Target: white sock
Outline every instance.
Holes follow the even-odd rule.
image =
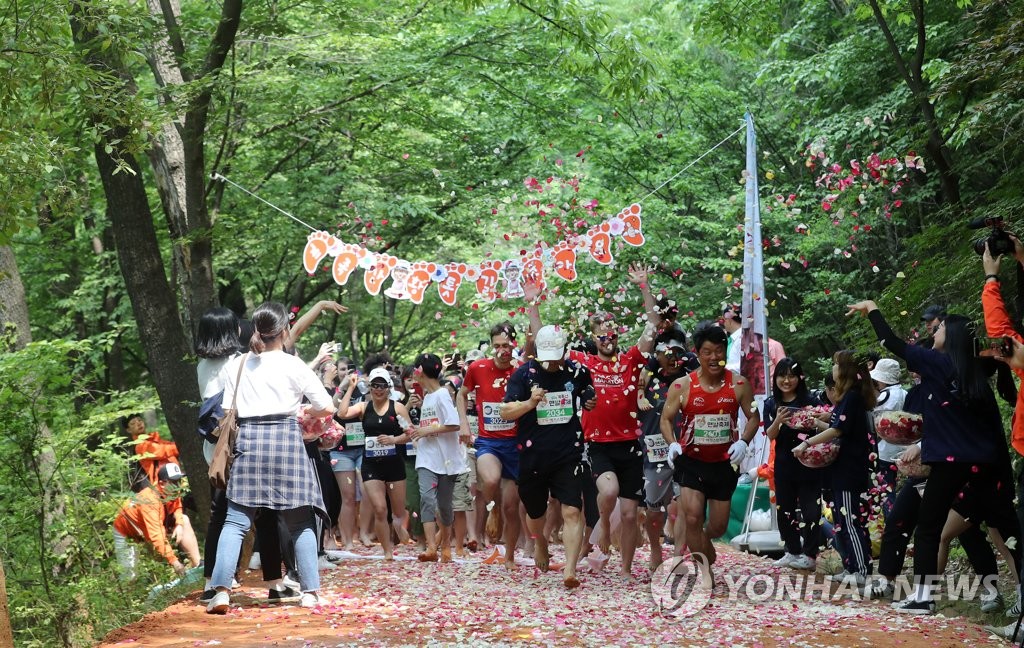
[[[206,580],[205,578],[205,583],[204,590],[208,590],[212,588],[210,586],[211,582],[211,578],[207,578]]]
[[[285,587],[282,582],[282,579],[278,578],[270,581],[268,581],[268,587],[270,590],[279,591],[277,592],[284,591]]]

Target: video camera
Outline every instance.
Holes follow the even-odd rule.
[[[1013,255],[1015,251],[1015,246],[1009,235],[1005,230],[1005,224],[1001,216],[977,217],[968,223],[969,229],[977,229],[990,228],[988,236],[974,241],[972,245],[975,252],[980,255],[984,254],[987,243],[991,254],[994,258],[1005,254]]]

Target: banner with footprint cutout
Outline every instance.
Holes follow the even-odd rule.
[[[621,238],[628,246],[639,247],[645,243],[642,227],[641,206],[635,203],[623,209],[615,216],[579,235],[557,242],[554,246],[541,242],[517,258],[476,262],[453,262],[445,263],[421,261],[412,262],[384,253],[373,252],[357,244],[345,243],[335,236],[323,231],[315,231],[309,235],[303,254],[303,268],[312,276],[326,258],[332,257],[331,271],[336,284],[345,285],[357,269],[363,270],[364,288],[372,295],[380,294],[421,304],[431,284],[436,284],[440,300],[448,306],[457,305],[457,293],[465,281],[474,287],[476,298],[486,303],[502,299],[521,298],[524,294],[522,283],[524,276],[535,276],[542,290],[546,284],[546,277],[552,274],[570,283],[577,278],[576,264],[579,253],[584,253],[599,264],[608,265],[613,262],[612,245],[613,238]],[[392,282],[385,288],[388,278]]]

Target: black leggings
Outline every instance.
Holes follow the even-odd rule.
[[[779,518],[779,533],[785,545],[786,552],[795,555],[803,554],[813,558],[817,557],[820,541],[820,522],[822,513],[821,500],[821,479],[811,478],[785,478],[776,473],[775,480],[775,495]]]
[[[597,502],[598,490],[596,486],[596,480],[591,468],[590,464],[585,461],[581,463],[583,475],[582,476],[582,490],[583,510],[586,527],[592,529],[597,527],[599,521],[600,515]]]
[[[977,524],[983,520],[988,526],[999,530],[1017,565],[1021,565],[1020,527],[1011,498],[1004,496],[1003,492],[1012,486],[1004,482],[1005,468],[992,464],[973,464],[957,462],[939,462],[930,464],[932,468],[921,503],[915,539],[914,574],[917,584],[925,577],[937,576],[938,551],[942,530],[953,502],[965,485],[970,482],[972,492],[985,506],[980,519],[974,520],[975,537],[968,535],[968,546],[977,545],[976,536],[981,534]],[[994,557],[986,544],[986,552],[992,561],[976,552],[972,564],[978,573],[994,573]],[[965,544],[961,535],[961,545]]]

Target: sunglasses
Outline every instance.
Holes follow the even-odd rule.
[[[605,334],[597,336],[597,338],[600,342],[615,341],[618,339],[619,335],[616,333],[608,333],[610,334]]]
[[[381,390],[389,388],[388,384],[383,382],[374,382],[369,385],[373,389],[377,389]]]

